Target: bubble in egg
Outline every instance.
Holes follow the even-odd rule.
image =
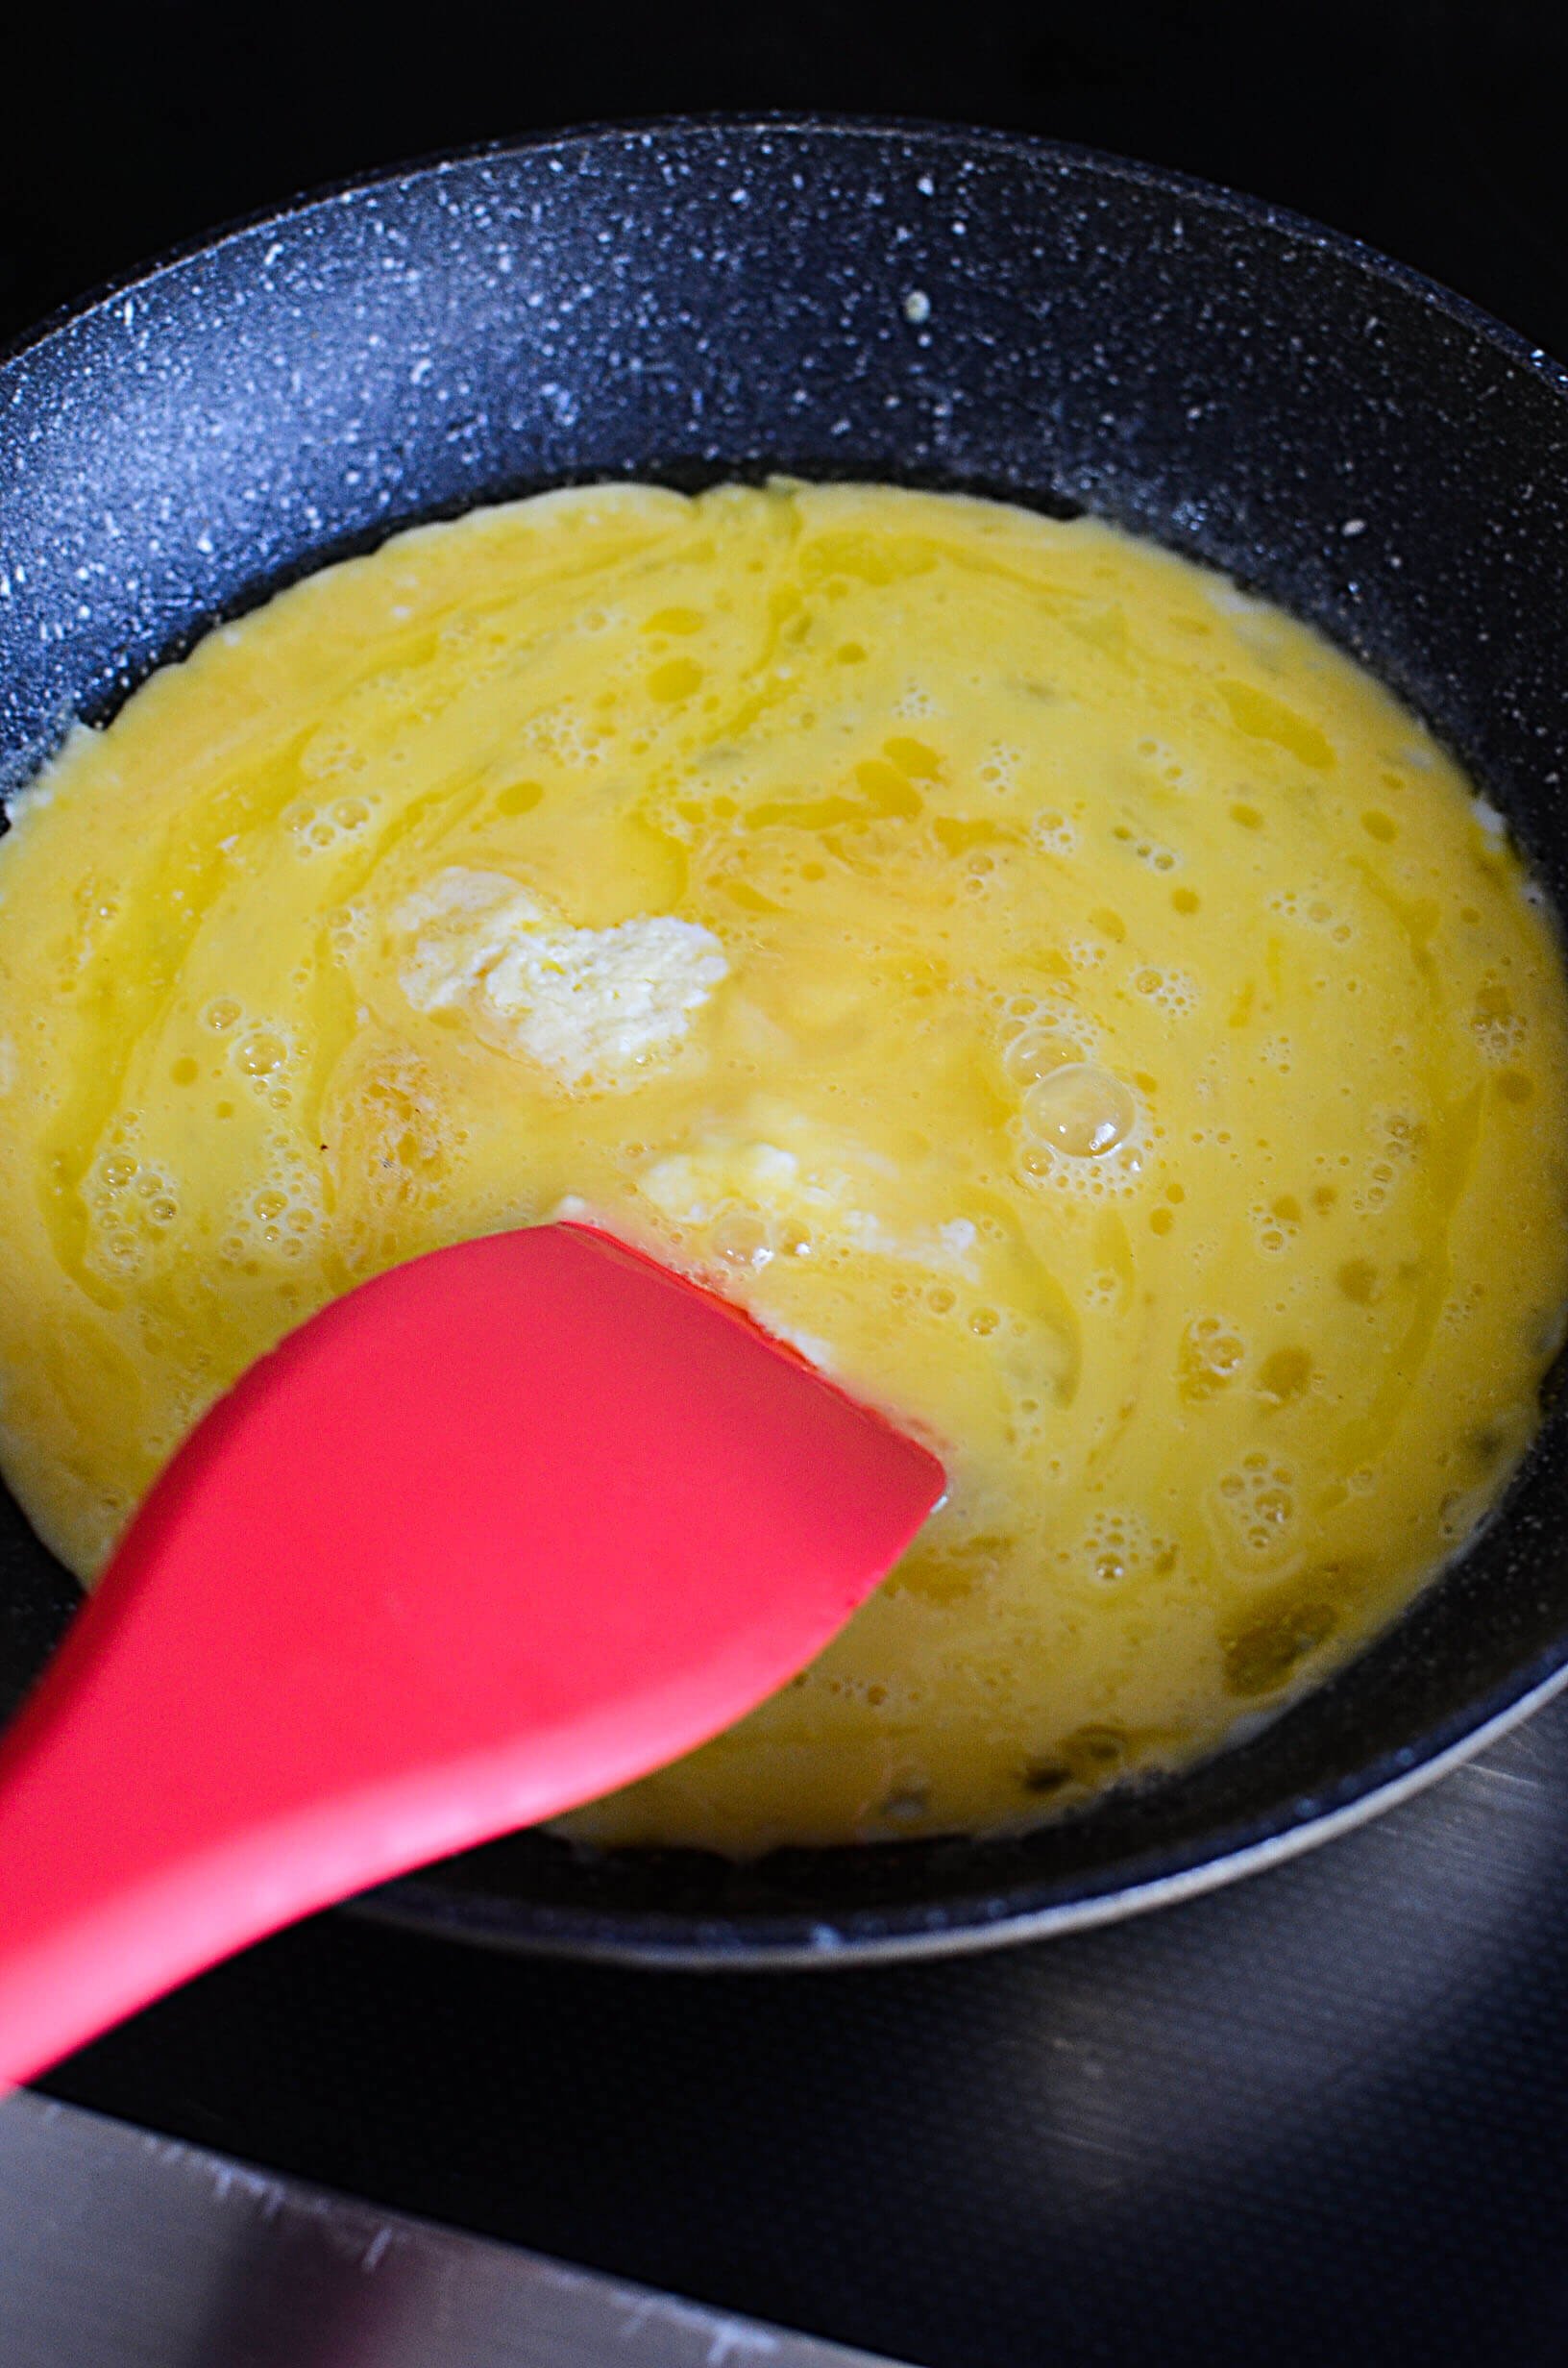
[[[1204,570],[1098,522],[879,486],[578,487],[406,533],[287,590],[147,681],[107,728],[73,734],[1,843],[0,1466],[41,1536],[89,1584],[167,1454],[225,1386],[313,1308],[391,1264],[465,1236],[576,1214],[698,1276],[943,1454],[950,1492],[898,1567],[818,1663],[725,1737],[567,1822],[595,1842],[764,1849],[1023,1826],[1187,1764],[1282,1710],[1383,1627],[1471,1536],[1526,1451],[1568,1300],[1568,1001],[1554,921],[1489,805],[1420,724],[1341,652]]]
[[[1135,1097],[1120,1079],[1090,1064],[1069,1061],[1050,1071],[1030,1087],[1022,1106],[1029,1131],[1069,1158],[1091,1158],[1116,1148],[1128,1139],[1137,1122],[1138,1108]]]

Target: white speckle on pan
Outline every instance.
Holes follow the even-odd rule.
[[[923,289],[916,288],[910,290],[903,299],[902,308],[905,318],[913,325],[921,325],[929,319],[931,312],[931,303],[928,295]]]
[[[1347,538],[1359,536],[1365,531],[1367,522],[1364,518],[1358,516],[1343,520],[1340,530],[1341,535]]]
[[[389,2226],[382,2226],[372,2238],[362,2258],[361,2267],[366,2274],[373,2274],[387,2251],[396,2240],[395,2231]]]

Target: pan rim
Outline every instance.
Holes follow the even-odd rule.
[[[1473,299],[1350,234],[1289,207],[1184,171],[1046,135],[921,116],[802,110],[757,110],[613,118],[527,132],[429,152],[310,185],[279,202],[240,213],[138,260],[65,301],[0,345],[0,370],[97,311],[144,288],[163,274],[262,231],[299,222],[319,209],[445,176],[465,166],[556,151],[566,154],[630,139],[649,144],[662,136],[714,134],[875,138],[1018,156],[1172,193],[1354,259],[1372,276],[1414,295],[1461,325],[1473,330],[1568,397],[1568,363],[1559,361]]]
[[[1285,1863],[1391,1811],[1486,1751],[1568,1688],[1567,1641],[1535,1661],[1523,1690],[1496,1689],[1483,1717],[1456,1714],[1430,1743],[1388,1753],[1341,1786],[1335,1806],[1314,1804],[1296,1818],[1245,1820],[1177,1848],[1154,1846],[1144,1856],[1166,1870],[1139,1873],[1137,1857],[1078,1896],[1040,1899],[1039,1893],[1069,1888],[1071,1878],[1023,1880],[1014,1889],[941,1907],[871,1907],[811,1916],[731,1911],[712,1914],[599,1907],[578,1909],[514,1902],[481,1890],[465,1894],[432,1882],[425,1870],[345,1901],[336,1912],[395,1929],[439,1935],[502,1953],[569,1958],[673,1972],[758,1972],[846,1967],[969,1954],[1082,1932],[1182,1904]],[[897,1851],[894,1842],[850,1846]]]

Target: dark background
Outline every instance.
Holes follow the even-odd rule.
[[[940,2368],[1031,2368],[1035,2361],[1250,2368],[1332,2357],[1343,2368],[1568,2363],[1568,1711],[1560,1704],[1473,1769],[1311,1859],[1134,1926],[978,1960],[823,1975],[663,1976],[468,1954],[340,1916],[315,1920],[190,1987],[61,2070],[55,2092],[360,2192]],[[379,10],[137,2],[112,12],[64,6],[0,22],[0,338],[140,259],[298,190],[432,151],[538,127],[684,111],[821,108],[1020,126],[1175,165],[1306,210],[1442,278],[1568,359],[1568,266],[1560,188],[1568,95],[1568,6],[1462,0],[950,8],[933,16],[790,0],[783,7]]]
[[[199,0],[130,0],[115,9],[13,0],[0,14],[0,328],[19,327],[103,279],[221,220],[270,206],[298,190],[435,151],[538,127],[694,111],[811,108],[932,117],[1029,129],[1180,167],[1310,212],[1446,280],[1559,355],[1568,350],[1568,284],[1561,194],[1568,103],[1568,12],[1559,0],[1210,0],[1208,5],[1160,5],[1158,0],[1041,0],[1025,8],[955,0],[934,11],[816,0],[607,7],[586,0],[488,7],[410,0],[404,10],[292,0],[237,9]]]

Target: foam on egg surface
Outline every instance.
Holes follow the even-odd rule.
[[[1023,1822],[1213,1748],[1335,1666],[1464,1542],[1527,1446],[1568,1292],[1568,1000],[1551,924],[1489,810],[1410,714],[1318,636],[1212,575],[1099,524],[887,488],[781,486],[701,495],[600,486],[473,513],[305,581],[148,681],[105,732],[79,732],[20,804],[0,853],[0,1462],[39,1533],[88,1580],[161,1463],[217,1392],[314,1306],[391,1263],[466,1235],[577,1210],[700,1275],[941,1448],[953,1485],[915,1548],[821,1662],[729,1735],[574,1821],[595,1838],[761,1847]]]

